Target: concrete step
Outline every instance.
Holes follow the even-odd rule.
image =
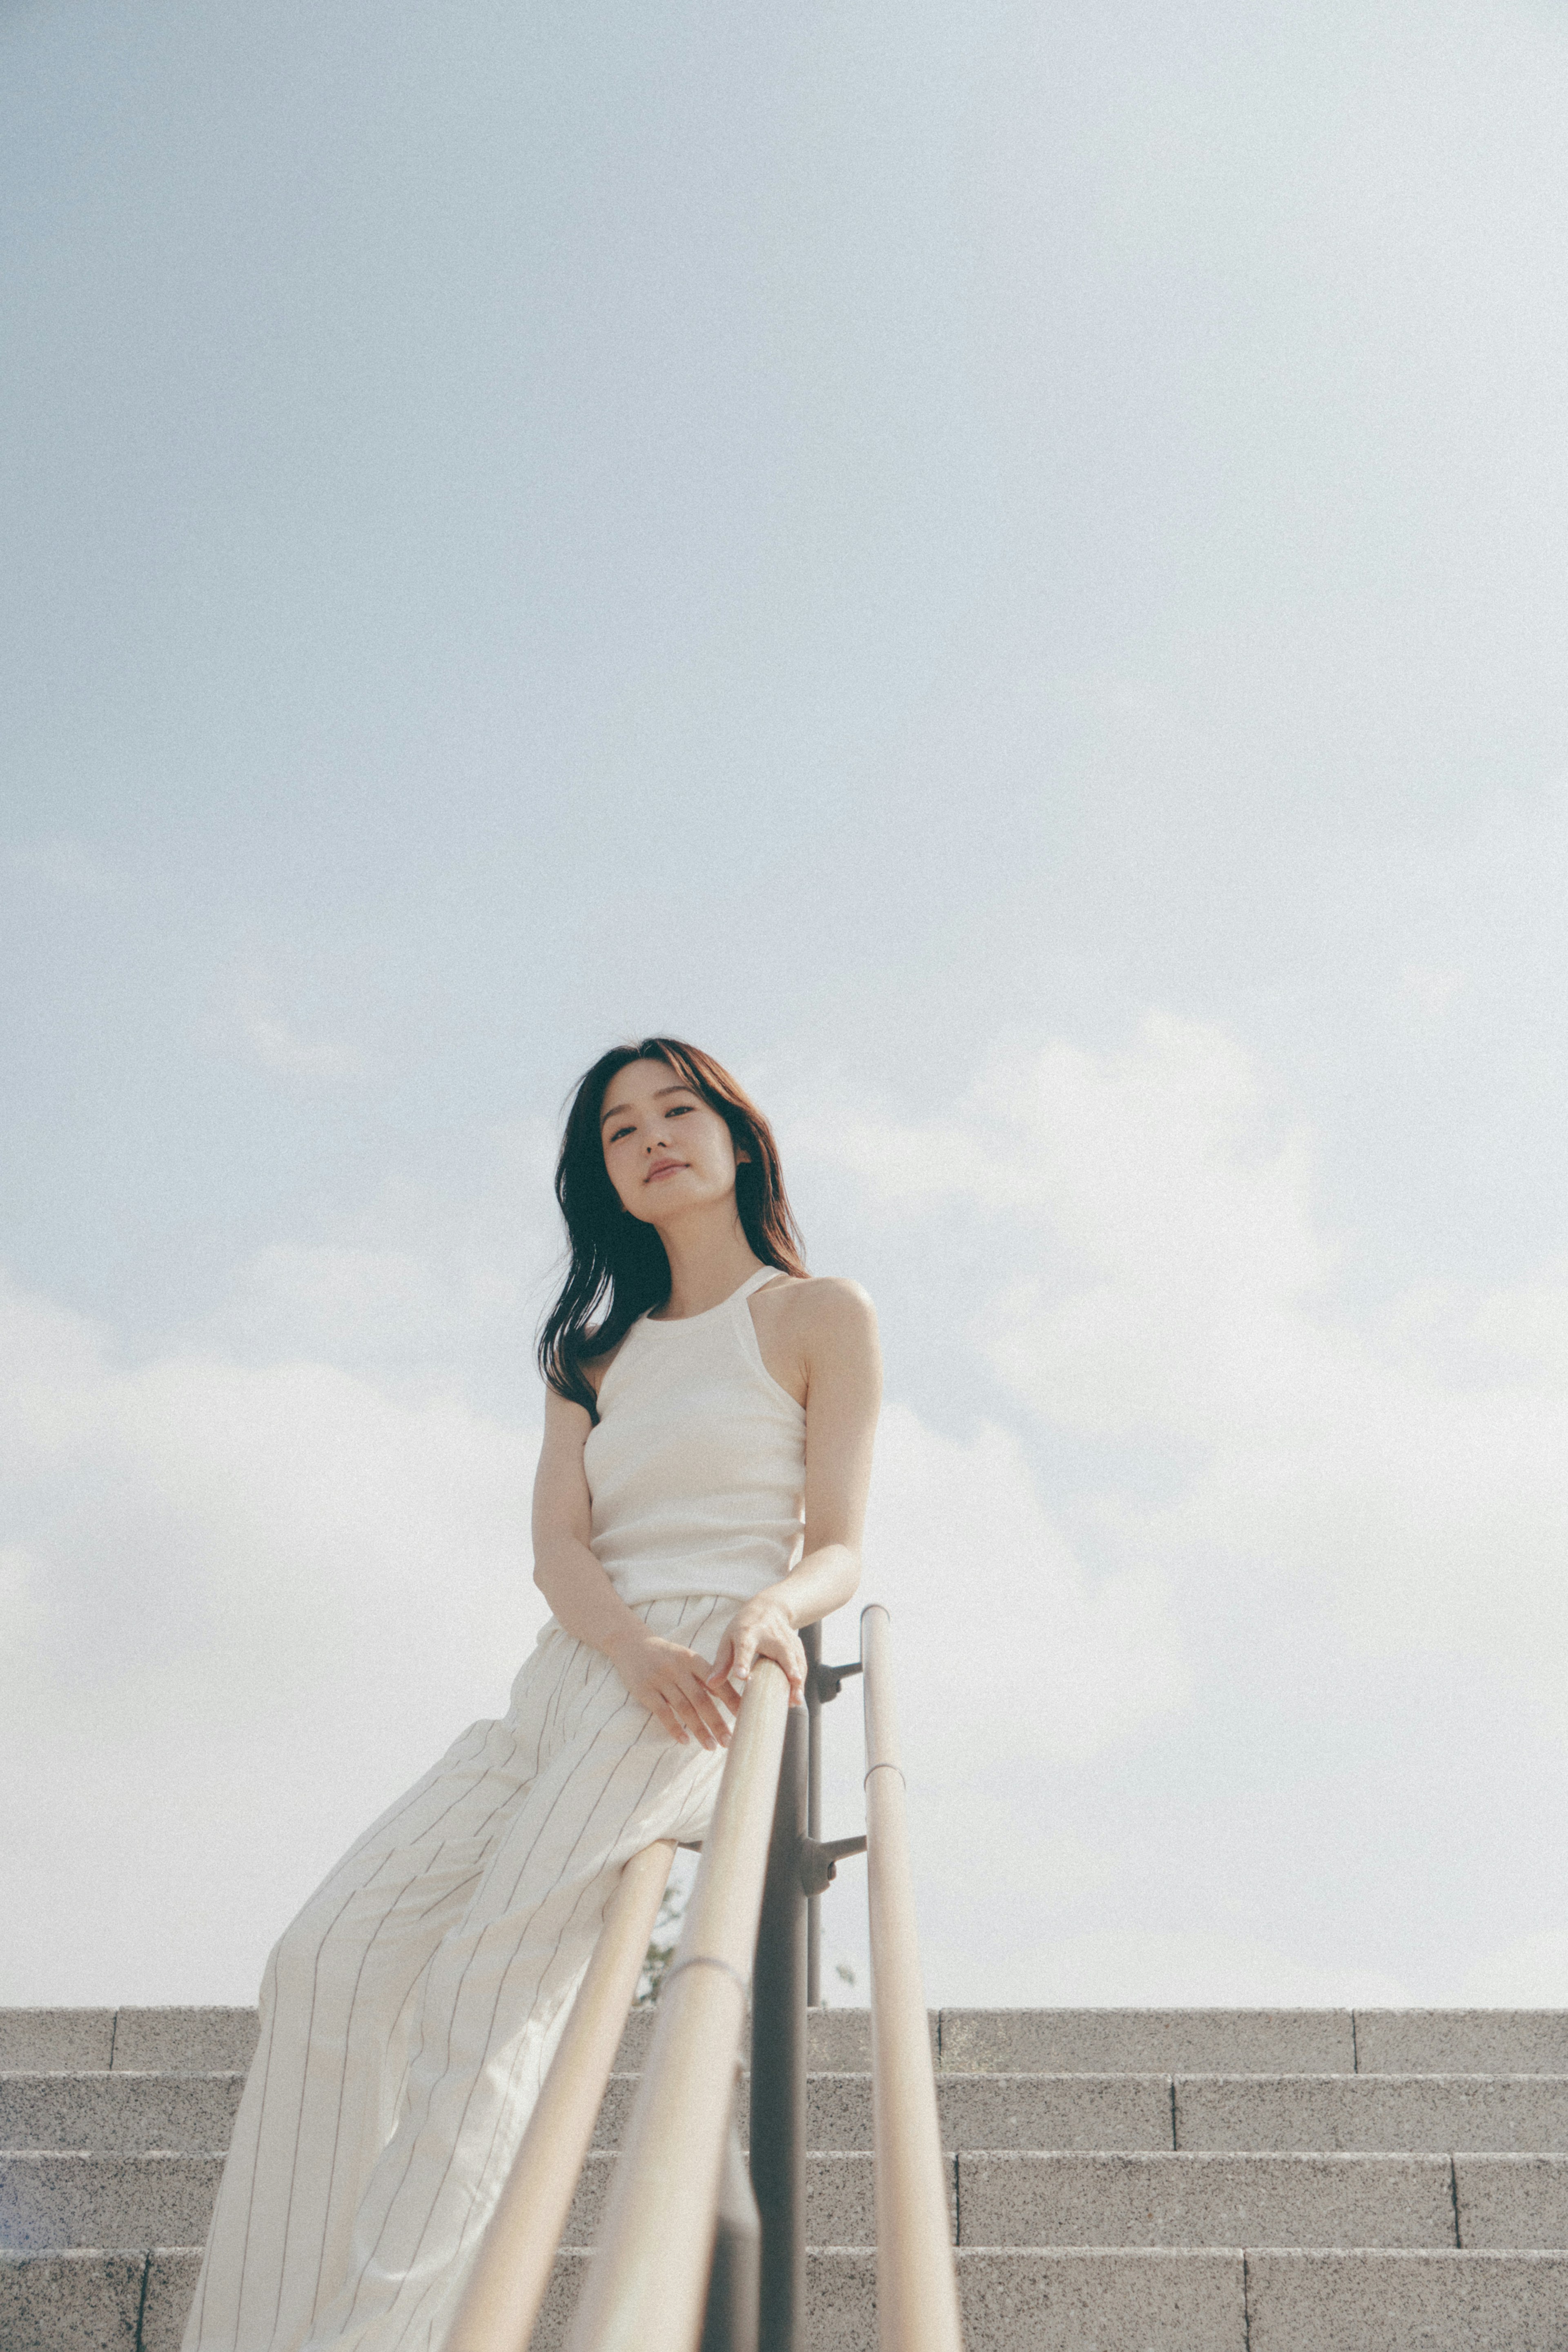
[[[1568,2011],[1535,2011],[998,2010],[946,2009],[939,2013],[940,2064],[948,2072],[1239,2074],[1536,2074],[1568,2076]]]
[[[956,2159],[961,2243],[994,2247],[1167,2247],[1251,2246],[1451,2249],[1457,2245],[1453,2163],[1446,2157],[1014,2154],[963,2151]],[[1526,2247],[1539,2242],[1520,2236],[1502,2242]],[[1568,2243],[1557,2236],[1538,2242]]]
[[[1568,2158],[1549,2156],[1459,2156],[1454,2159],[1458,2244],[1470,2250],[1516,2247],[1568,2249]]]
[[[0,2009],[0,2071],[160,2070],[199,2073],[247,2070],[257,2039],[257,2013],[254,2008],[205,2006],[106,2009]]]
[[[872,2245],[875,2242],[873,2166],[871,2155],[812,2153],[806,2162],[806,2238],[812,2246]],[[595,2244],[617,2158],[612,2150],[591,2151],[585,2161],[562,2241],[568,2246],[582,2247]],[[956,2159],[948,2156],[944,2160],[952,2229],[956,2237]]]
[[[239,2074],[0,2074],[0,2149],[36,2151],[53,2148],[128,2155],[156,2150],[214,2151],[226,2147],[244,2078]],[[1173,2145],[1171,2084],[1166,2078],[987,2076],[939,2082],[939,2110],[948,2147],[1168,2150]],[[815,2148],[862,2152],[871,2147],[871,2077],[862,2074],[818,2074],[808,2080],[808,2141]],[[640,2079],[633,2074],[616,2074],[608,2085],[594,2139],[600,2148],[619,2146]],[[742,2082],[738,2109],[743,2139],[747,2131],[747,2085]]]
[[[944,2159],[955,2235],[960,2244],[1001,2247],[1174,2247],[1239,2246],[1568,2250],[1568,2158],[1076,2154],[966,2150]],[[139,2247],[204,2240],[223,2164],[217,2155],[96,2156],[53,2151],[0,2156],[0,2243],[17,2251]],[[807,2241],[816,2247],[875,2242],[870,2154],[814,2152],[807,2160]],[[594,2243],[615,2156],[601,2149],[587,2158],[566,2231],[567,2243]]]
[[[931,2027],[968,2352],[1568,2352],[1568,2013],[1552,2011],[947,2011]],[[0,2352],[176,2352],[256,2023],[250,2009],[0,2011]],[[825,2011],[810,2021],[809,2352],[871,2352],[874,2335],[869,2028],[865,2011]],[[656,2016],[634,2011],[628,2023],[534,2351],[561,2345]]]
[[[1568,2250],[1568,2158],[1328,2156],[1113,2155],[964,2151],[944,2158],[956,2241],[967,2247],[1242,2247]],[[875,2242],[871,2156],[817,2153],[807,2163],[807,2240],[819,2248]],[[594,2243],[615,2160],[612,2151],[594,2151],[587,2159],[564,2238],[570,2246]]]
[[[1568,2075],[1568,2011],[1355,2011],[1356,2070],[1372,2074],[1475,2074]]]
[[[167,2154],[110,2156],[51,2151],[0,2155],[0,2244],[10,2250],[37,2251],[101,2247],[124,2250],[204,2242],[223,2168],[222,2155]]]
[[[0,2009],[0,2072],[164,2071],[173,2073],[241,2072],[248,2068],[257,2039],[257,2011],[248,2008],[172,2007],[110,2009]],[[817,2010],[809,2016],[809,2063],[821,2071],[869,2071],[871,2061],[869,2012],[860,2010]],[[658,2013],[652,2006],[629,2012],[616,2070],[636,2074],[643,2066]],[[934,2057],[937,2043],[937,2012],[929,2021]]]
[[[1291,2073],[1354,2073],[1355,2040],[1352,2011],[1239,2010],[948,2010],[939,2012],[940,2053],[943,2071],[1056,2074],[1065,2074]]]
[[[111,2009],[33,2008],[0,2008],[0,2070],[108,2070],[112,2060],[115,2011]]]
[[[152,2245],[204,2242],[222,2169],[222,2157],[186,2155],[113,2157],[46,2152],[0,2156],[0,2244],[14,2252],[42,2252],[103,2247],[130,2251]],[[869,2154],[811,2155],[807,2162],[807,2226],[810,2242],[821,2244],[874,2243],[872,2163]],[[594,2243],[616,2157],[605,2150],[590,2156],[583,2169],[565,2236],[569,2243]],[[956,2159],[945,2161],[951,2205]]]
[[[936,2085],[942,2145],[950,2149],[1144,2152],[1450,2154],[1458,2151],[1568,2154],[1568,2079],[1529,2075],[1495,2077],[1255,2076],[1162,2077],[1012,2074],[942,2075]],[[816,2149],[865,2150],[871,2146],[871,2083],[868,2074],[814,2074],[808,2078],[808,2145]],[[635,2077],[612,2077],[594,2145],[617,2146],[635,2089]]]
[[[240,2075],[15,2074],[0,2077],[0,2150],[64,2149],[130,2155],[157,2150],[206,2153],[226,2147],[244,2078]],[[985,2077],[939,2082],[937,2101],[946,2145],[1006,2148],[1169,2149],[1173,2145],[1171,2083],[1162,2077]],[[808,2079],[808,2142],[813,2148],[852,2152],[870,2150],[871,2077],[859,2074],[825,2074]],[[610,2080],[594,2137],[597,2147],[612,2148],[622,2141],[640,2077],[620,2073]],[[747,2128],[747,2085],[742,2082],[738,2113],[743,2139]]]
[[[936,2085],[939,2124],[944,2147],[1167,2150],[1173,2146],[1171,2083],[1163,2077],[995,2075],[940,2078]],[[872,2147],[871,2076],[861,2073],[809,2074],[807,2084],[807,2143],[815,2151],[865,2152]],[[610,2079],[593,2141],[600,2148],[619,2147],[631,2110],[639,2077],[618,2074]],[[744,2143],[748,2128],[747,2085],[741,2083],[738,2121]]]
[[[1249,2252],[1244,2257],[1248,2352],[1560,2352],[1568,2340],[1568,2254],[1473,2252],[1433,2252],[1268,2250]],[[1022,2352],[1032,2341],[1025,2333],[1017,2340]]]
[[[936,2089],[944,2147],[1023,2151],[1440,2154],[1476,2152],[1541,2156],[1568,2154],[1568,2079],[1540,2076],[1132,2076],[970,2074],[941,2076]],[[0,2149],[69,2149],[127,2155],[161,2150],[205,2153],[226,2147],[244,2077],[237,2074],[63,2074],[0,2075]],[[866,2151],[872,2143],[870,2076],[839,2072],[808,2078],[808,2144],[818,2150]],[[618,2073],[608,2084],[593,2142],[601,2149],[620,2145],[640,2078]],[[739,2109],[743,2138],[747,2128],[747,2093],[742,2083]]]
[[[0,2344],[9,2352],[136,2352],[150,2263],[147,2252],[113,2252],[96,2249],[32,2253],[0,2252]],[[194,2281],[193,2269],[186,2284],[180,2265],[186,2305]]]
[[[1175,2146],[1179,2149],[1239,2153],[1354,2151],[1418,2154],[1437,2151],[1568,2153],[1568,2079],[1526,2074],[1508,2076],[1220,2076],[1176,2078],[1174,2084]]]
[[[934,2053],[944,2071],[1061,2074],[1516,2073],[1568,2075],[1568,2011],[1305,2010],[954,2010],[930,2013]],[[248,2064],[256,2036],[256,2011],[246,2008],[0,2009],[0,2070],[125,2069],[204,2072],[242,2070]],[[810,2063],[819,2071],[864,2072],[870,2065],[869,2018],[863,2009],[813,2011],[810,2024]],[[643,2064],[655,2011],[632,2012],[619,2069],[635,2073]]]
[[[1202,2249],[1190,2252],[1068,2249],[962,2249],[956,2256],[967,2352],[1563,2352],[1568,2307],[1568,2254]],[[95,2252],[0,2257],[0,2343],[12,2352],[177,2352],[200,2259],[194,2248],[156,2248],[150,2256]],[[814,2251],[807,2260],[807,2352],[875,2352],[875,2255],[862,2248]],[[560,2352],[590,2254],[562,2252],[531,2352]]]
[[[1207,2250],[1195,2253],[1015,2252],[987,2249],[956,2257],[965,2352],[1247,2352],[1243,2256],[1230,2250]],[[807,2254],[805,2352],[875,2352],[875,2255],[867,2249],[832,2248]],[[560,2257],[530,2352],[562,2352],[588,2257],[570,2250]],[[1450,2352],[1445,2341],[1434,2352]]]
[[[1568,2336],[1568,2254],[1298,2251],[1037,2249],[1014,2251],[976,2248],[956,2254],[965,2352],[1562,2352]],[[827,2249],[807,2256],[807,2352],[873,2352],[875,2346],[875,2255],[865,2249]],[[563,2256],[531,2352],[561,2352],[586,2256]]]
[[[0,2074],[0,2150],[64,2149],[110,2154],[134,2154],[155,2151],[214,2152],[226,2149],[246,2077],[242,2072],[203,2074],[103,2073]]]

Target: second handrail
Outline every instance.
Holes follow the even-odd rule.
[[[677,1847],[666,1839],[631,1856],[610,1900],[598,1942],[445,2341],[444,2352],[525,2352],[548,2286],[562,2232]]]
[[[867,1772],[865,1783],[873,2053],[873,2178],[877,2245],[877,2326],[881,2352],[962,2352],[952,2226],[943,2168],[928,2020],[919,1965],[904,1788],[889,1665],[887,1611],[873,1603],[861,1619]]]

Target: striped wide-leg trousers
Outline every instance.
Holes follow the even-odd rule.
[[[606,1904],[626,1859],[656,1838],[700,1839],[711,1816],[724,1755],[674,1741],[627,1693],[606,1659],[552,1624],[518,1675],[504,1718],[477,1724],[350,1849],[286,1931],[266,1965],[257,2050],[242,2099],[184,2341],[184,2352],[437,2352],[594,1946]],[[642,1604],[649,1627],[712,1658],[737,1602],[704,1595]]]

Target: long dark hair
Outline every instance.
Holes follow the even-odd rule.
[[[562,1286],[541,1328],[537,1354],[547,1385],[598,1417],[594,1391],[582,1369],[583,1362],[613,1349],[640,1315],[667,1300],[672,1282],[666,1252],[654,1227],[624,1213],[605,1165],[600,1125],[606,1087],[622,1068],[637,1060],[657,1060],[726,1120],[737,1149],[737,1207],[746,1238],[758,1259],[795,1276],[806,1274],[802,1244],[785,1190],[778,1148],[768,1120],[734,1077],[711,1055],[674,1038],[653,1036],[616,1047],[602,1055],[577,1084],[567,1117],[555,1176],[555,1192],[567,1226],[570,1257]]]

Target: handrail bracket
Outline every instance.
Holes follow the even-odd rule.
[[[809,1897],[820,1895],[835,1878],[837,1861],[866,1853],[867,1836],[862,1834],[824,1842],[807,1837],[800,1842],[799,1865],[800,1879],[803,1893]]]
[[[825,1704],[839,1696],[844,1681],[863,1672],[862,1662],[857,1660],[841,1664],[829,1664],[817,1661],[810,1667],[810,1682],[813,1694],[819,1704]]]

